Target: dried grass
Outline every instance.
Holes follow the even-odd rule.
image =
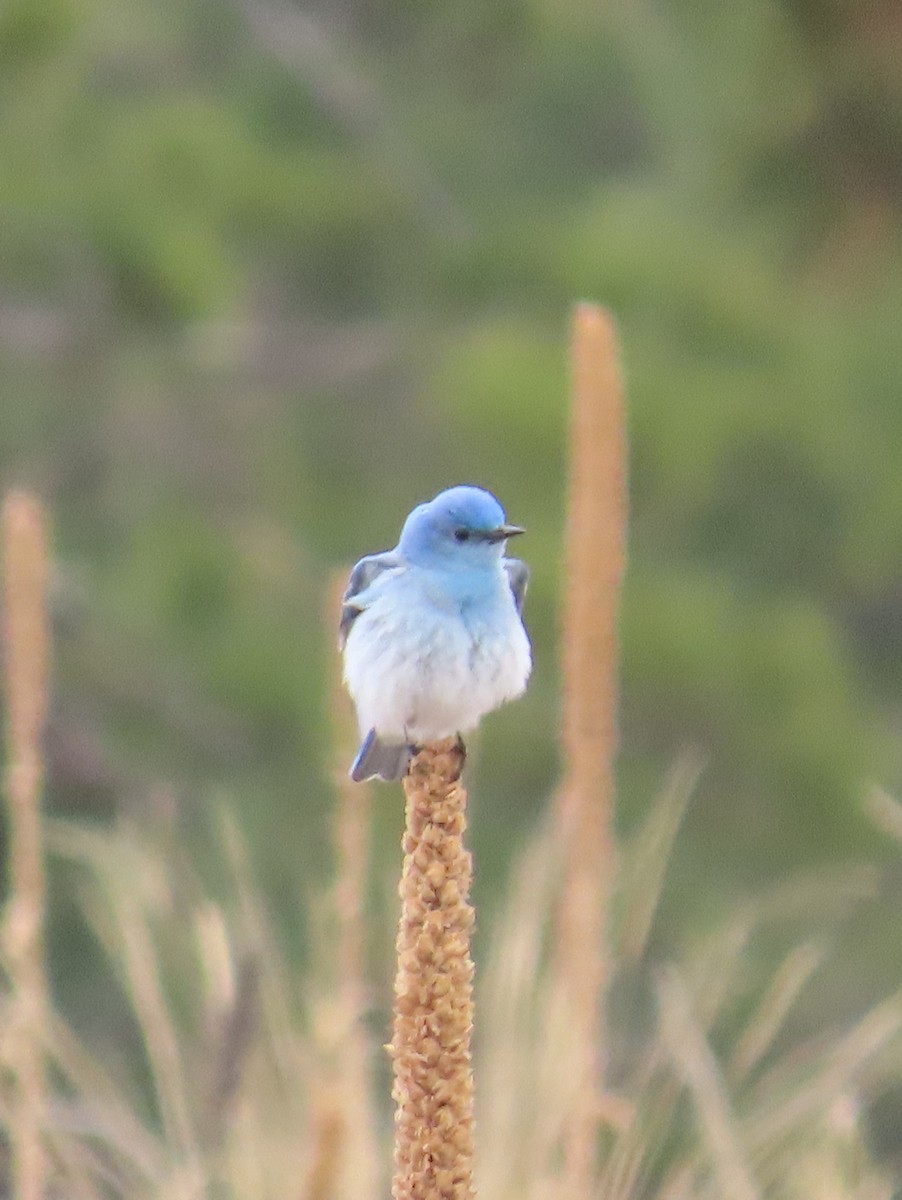
[[[858,1097],[899,1076],[902,1048],[902,993],[873,1006],[849,1032],[782,1044],[795,1003],[826,961],[825,950],[805,942],[789,951],[772,978],[759,979],[748,972],[748,949],[771,928],[823,919],[828,896],[832,914],[841,922],[853,906],[874,901],[873,875],[853,869],[822,880],[801,876],[732,914],[706,940],[693,946],[679,964],[650,962],[648,949],[656,905],[636,902],[633,881],[643,872],[660,881],[698,763],[691,757],[677,766],[641,828],[621,847],[617,907],[622,916],[609,963],[609,990],[642,998],[643,1018],[619,1007],[610,1016],[609,1038],[618,1046],[616,1091],[602,1092],[596,1116],[600,1129],[600,1158],[585,1195],[607,1200],[747,1200],[754,1195],[782,1200],[887,1200],[893,1189],[868,1152]],[[562,1148],[570,1087],[562,1068],[570,1061],[572,1032],[549,915],[566,863],[558,825],[542,827],[519,857],[482,976],[477,1062],[480,1134],[479,1179],[481,1193],[493,1200],[554,1200],[570,1183]]]
[[[357,1154],[341,1073],[333,1091],[323,1070],[338,1032],[322,1018],[335,970],[317,955],[313,978],[290,971],[278,948],[235,823],[224,818],[204,849],[206,875],[213,860],[222,862],[228,905],[208,895],[187,860],[168,854],[169,834],[156,823],[125,823],[105,832],[52,821],[46,828],[51,855],[77,869],[86,913],[119,976],[148,1055],[151,1107],[143,1087],[83,1045],[52,1013],[46,1035],[55,1087],[45,1141],[57,1191],[69,1200],[280,1200],[286,1193],[319,1200],[359,1181],[361,1198],[371,1165]],[[611,954],[609,986],[659,998],[639,1022],[630,1009],[611,1009],[610,1036],[618,1047],[617,1076],[599,1102],[600,1156],[586,1195],[607,1200],[727,1200],[754,1194],[780,1200],[889,1200],[889,1181],[872,1163],[863,1134],[858,1098],[897,1075],[902,1057],[902,996],[889,996],[845,1032],[786,1043],[787,1016],[820,965],[807,943],[789,953],[771,981],[749,978],[747,950],[762,931],[784,918],[770,897],[727,918],[723,926],[668,967],[618,950]],[[568,1180],[562,1154],[571,1086],[563,1070],[573,1053],[568,1001],[557,966],[553,904],[565,865],[559,825],[553,820],[542,825],[519,855],[502,909],[492,928],[480,982],[480,1024],[475,1068],[480,1132],[476,1180],[486,1200],[553,1200]],[[425,956],[439,992],[444,988],[435,943],[451,937],[458,976],[469,978],[469,967],[450,929],[422,941],[410,928],[417,986],[405,1009],[405,1044],[415,1104],[462,1094],[465,1114],[471,1092],[448,1082],[448,1066],[429,1039],[429,996],[421,987]],[[679,769],[636,834],[621,846],[621,880],[632,879],[640,864],[655,878],[663,877],[678,800]],[[869,902],[868,880],[851,873],[817,887],[808,879],[780,889],[792,925],[822,914],[825,888],[846,898],[835,910],[840,921],[850,905]],[[165,1108],[187,1114],[187,1135],[162,1120]],[[466,1008],[455,1007],[454,1027],[462,1039],[470,1024]],[[465,1116],[446,1125],[463,1130],[468,1154],[470,1128]],[[617,945],[636,946],[628,921]],[[639,928],[648,929],[647,909],[636,909]],[[173,1041],[180,1069],[170,1073]],[[417,871],[431,870],[421,855]],[[184,1004],[186,987],[197,1003]],[[422,1004],[423,1024],[412,1014]]]
[[[177,861],[167,850],[167,833],[156,823],[121,822],[113,830],[90,830],[62,822],[50,823],[47,840],[53,855],[79,873],[86,917],[106,952],[142,1037],[148,1072],[144,1082],[116,1070],[111,1072],[57,1019],[50,1043],[52,1062],[66,1096],[51,1134],[54,1156],[80,1165],[88,1179],[104,1181],[104,1194],[123,1200],[194,1200],[210,1191],[237,1200],[273,1200],[284,1195],[285,1180],[310,1178],[316,1153],[313,1093],[318,1075],[318,1046],[311,1009],[303,999],[312,990],[289,970],[275,939],[235,824],[225,813],[204,849],[207,868],[218,861],[231,901],[227,909],[209,895],[188,860]],[[67,1195],[82,1200],[84,1189],[70,1177]]]

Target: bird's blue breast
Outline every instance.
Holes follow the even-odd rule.
[[[440,569],[435,571],[423,570],[419,572],[424,592],[436,606],[461,618],[468,625],[475,621],[481,623],[504,609],[509,589],[506,576],[502,571],[495,569],[489,571]]]

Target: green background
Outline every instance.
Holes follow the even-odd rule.
[[[294,5],[273,0],[6,0],[0,11],[0,483],[33,486],[52,509],[57,562],[55,680],[47,798],[53,810],[97,822],[124,808],[147,812],[168,793],[201,844],[208,808],[225,803],[238,812],[274,908],[296,883],[327,874],[330,808],[329,689],[335,666],[325,600],[334,571],[395,542],[405,512],[446,485],[466,481],[490,487],[529,534],[518,547],[534,569],[527,610],[537,665],[528,697],[485,722],[472,778],[479,900],[486,904],[552,791],[558,771],[557,632],[560,612],[570,309],[582,297],[610,305],[620,324],[629,401],[632,523],[623,613],[621,828],[637,822],[677,753],[694,745],[709,759],[673,864],[667,904],[701,930],[731,897],[752,894],[795,870],[864,859],[885,862],[882,899],[902,899],[893,851],[871,826],[861,802],[871,785],[899,788],[902,670],[902,22],[886,0],[611,0],[476,0]],[[898,978],[902,955],[892,920],[866,912],[849,927],[842,965],[815,1003],[840,1018]],[[79,972],[63,896],[54,951],[60,990],[103,1006]],[[401,799],[385,788],[373,800],[380,870],[394,869]]]

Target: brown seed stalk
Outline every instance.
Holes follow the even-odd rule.
[[[587,1195],[593,1171],[599,1111],[601,1046],[603,1030],[601,1002],[605,978],[604,942],[609,889],[614,867],[613,815],[614,765],[617,741],[618,601],[624,565],[627,502],[624,412],[616,329],[608,312],[586,302],[575,309],[572,336],[572,399],[563,640],[563,742],[564,776],[556,805],[565,852],[565,876],[559,914],[559,968],[569,1003],[574,1056],[567,1068],[573,1080],[573,1108],[566,1125],[565,1163],[569,1195]]]
[[[41,738],[46,713],[49,637],[46,604],[48,568],[42,508],[34,498],[22,492],[10,492],[2,510],[3,612],[7,761],[5,788],[9,817],[9,895],[3,928],[4,953],[12,990],[6,1034],[7,1062],[11,1083],[10,1114],[10,1143],[15,1200],[40,1200],[44,1194],[46,1165],[42,1137],[46,1105],[43,1041],[49,1017],[43,952],[46,894],[40,820],[40,802],[43,774]]]
[[[403,782],[406,800],[406,826],[403,839],[404,861],[400,886],[401,913],[397,942],[398,966],[395,987],[394,1032],[390,1051],[394,1068],[395,1130],[395,1169],[392,1192],[394,1200],[471,1200],[474,1145],[471,1055],[473,965],[469,949],[475,914],[468,900],[473,862],[462,841],[466,825],[466,793],[459,781],[464,759],[463,745],[452,739],[419,750]]]

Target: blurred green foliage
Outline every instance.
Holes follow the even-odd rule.
[[[272,0],[6,0],[0,25],[0,481],[37,486],[53,509],[59,562],[57,692],[50,742],[52,803],[96,815],[169,783],[188,812],[226,795],[241,811],[274,885],[322,861],[329,801],[327,580],[336,568],[393,543],[407,509],[452,482],[489,485],[530,532],[523,550],[535,569],[528,607],[538,666],[528,698],[488,722],[477,753],[475,840],[489,885],[552,787],[556,768],[556,644],[565,471],[568,309],[581,296],[611,305],[621,324],[630,401],[633,509],[630,574],[624,602],[622,822],[632,824],[666,765],[687,742],[705,749],[711,765],[689,821],[681,889],[704,913],[730,888],[770,878],[790,865],[877,851],[858,801],[867,782],[902,783],[897,716],[902,680],[902,337],[902,85],[898,12],[888,0],[660,0],[294,4]],[[386,839],[400,823],[397,796],[376,800]]]

